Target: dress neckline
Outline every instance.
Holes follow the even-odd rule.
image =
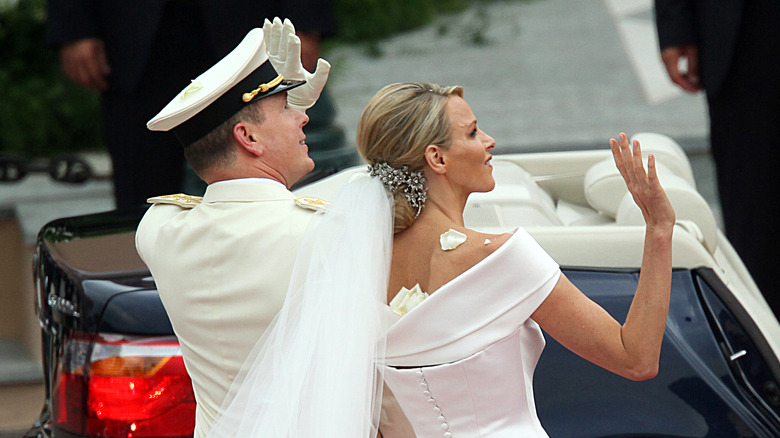
[[[497,256],[497,254],[501,253],[517,236],[522,227],[518,227],[513,230],[510,237],[495,250],[469,268],[448,281],[433,291],[424,291],[429,296],[418,305],[409,311],[409,313],[422,306],[423,306],[439,293],[442,289],[446,289],[455,281],[459,278],[467,274],[471,271],[479,268],[490,259]],[[388,303],[384,305],[394,313]]]

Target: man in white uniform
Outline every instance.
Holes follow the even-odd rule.
[[[304,71],[300,63],[299,42],[290,23],[276,22],[250,32],[236,49],[192,82],[147,124],[151,131],[173,131],[185,147],[185,155],[197,174],[209,184],[203,199],[182,195],[156,197],[139,225],[136,236],[137,251],[151,271],[181,346],[186,367],[191,377],[197,403],[195,437],[204,437],[219,414],[221,405],[239,368],[283,303],[299,242],[321,201],[310,198],[295,198],[288,188],[315,167],[308,154],[303,127],[309,120],[304,111],[314,104],[324,86],[330,65],[321,59],[314,74]]]

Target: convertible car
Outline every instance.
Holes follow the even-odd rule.
[[[551,437],[780,437],[780,326],[733,249],[718,228],[711,209],[696,190],[690,163],[678,145],[668,137],[650,133],[637,135],[645,151],[656,154],[660,178],[676,210],[678,221],[674,234],[672,294],[658,377],[644,382],[631,382],[586,362],[549,338],[534,379],[539,418]],[[195,401],[178,344],[150,274],[134,249],[134,233],[143,211],[130,214],[106,213],[54,220],[39,233],[34,269],[38,318],[41,324],[46,398],[42,413],[25,437],[184,437],[193,435]],[[606,150],[498,155],[492,159],[497,186],[492,192],[471,195],[465,211],[466,225],[487,232],[507,232],[521,226],[527,229],[562,267],[569,279],[619,320],[624,320],[638,281],[644,234],[643,220]],[[360,167],[350,168],[297,189],[297,193],[329,199]]]

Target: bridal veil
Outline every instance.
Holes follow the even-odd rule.
[[[344,186],[319,221],[314,220],[307,230],[296,260],[287,296],[282,309],[253,349],[238,374],[222,406],[222,413],[209,432],[209,438],[246,437],[374,437],[377,432],[382,396],[382,361],[385,355],[385,304],[393,235],[392,201],[380,181],[361,173]]]

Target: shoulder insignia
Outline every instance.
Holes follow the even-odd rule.
[[[329,203],[322,199],[314,197],[306,196],[296,197],[295,200],[296,205],[302,208],[314,210],[324,210],[329,207]]]
[[[200,203],[203,197],[188,195],[180,193],[171,195],[159,196],[146,199],[148,203],[157,204],[172,204],[177,205],[184,208],[192,208]]]

